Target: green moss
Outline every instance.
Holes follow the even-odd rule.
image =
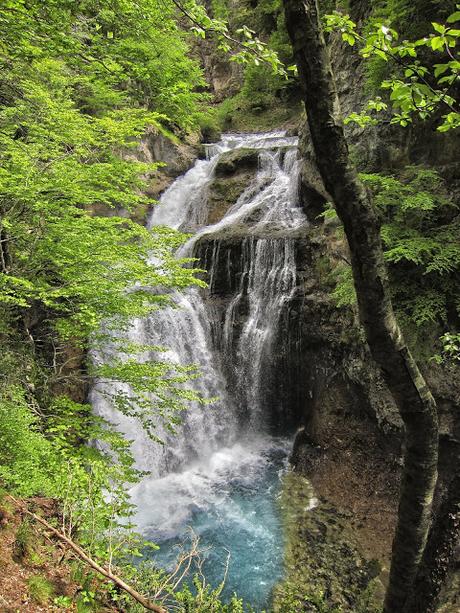
[[[13,556],[16,561],[21,561],[28,557],[32,554],[35,541],[35,537],[29,519],[24,519],[19,526],[16,532],[15,540],[13,544]]]
[[[266,108],[250,106],[240,93],[232,98],[228,98],[219,105],[216,112],[216,117],[221,130],[249,132],[266,131],[273,129],[278,129],[284,126],[297,126],[302,113],[302,107],[300,102],[284,102],[280,100],[274,100],[272,105]]]
[[[220,130],[219,123],[214,113],[209,113],[200,119],[200,123],[201,141],[207,143],[217,142],[220,138],[221,131]]]
[[[372,613],[380,610],[382,593],[381,584],[377,576],[380,571],[380,565],[374,560],[368,561],[361,556],[353,540],[353,533],[347,517],[329,504],[319,502],[312,508],[313,491],[307,479],[293,471],[285,474],[280,501],[285,538],[285,579],[275,587],[273,601],[273,612],[278,613],[310,612],[315,613]]]
[[[54,588],[52,584],[44,577],[40,575],[36,575],[31,577],[27,580],[28,590],[31,598],[41,605],[46,605],[54,594]]]

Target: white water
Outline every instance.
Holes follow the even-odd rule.
[[[268,528],[258,523],[257,518],[243,518],[242,513],[249,513],[247,503],[241,504],[241,491],[253,488],[255,499],[264,501],[263,509],[272,506],[280,464],[279,455],[286,456],[288,444],[270,436],[266,428],[267,410],[263,379],[269,376],[279,320],[296,288],[295,234],[306,222],[297,201],[298,165],[296,157],[296,139],[279,132],[264,135],[224,135],[220,142],[208,147],[208,159],[199,161],[164,193],[149,222],[150,227],[164,225],[196,233],[179,252],[181,256],[191,256],[199,240],[216,240],[210,273],[211,289],[214,282],[219,253],[219,238],[240,232],[242,243],[242,271],[238,290],[226,310],[220,345],[232,357],[233,379],[238,387],[229,393],[212,340],[209,312],[200,290],[192,289],[173,295],[177,308],[168,307],[133,323],[127,335],[133,342],[168,347],[158,358],[182,365],[196,364],[201,374],[191,385],[205,397],[218,397],[217,401],[205,406],[190,402],[176,434],[172,435],[159,424],[157,433],[166,443],[162,446],[150,440],[135,419],[121,415],[113,408],[103,383],[97,384],[92,393],[92,402],[96,413],[116,423],[133,443],[133,451],[138,467],[151,473],[130,492],[138,509],[135,521],[144,533],[157,542],[182,539],[187,526],[197,521],[199,529],[208,534],[209,526],[203,517],[213,517],[214,535],[226,525],[230,540],[237,541],[236,532],[247,531],[256,555],[262,551],[263,566],[256,579],[262,586],[273,581],[280,572],[279,527],[271,514]],[[220,222],[210,226],[203,226],[206,215],[206,194],[221,153],[240,147],[260,148],[259,168],[254,180]],[[247,300],[247,316],[237,338],[234,332],[236,315],[242,300]],[[260,604],[267,595],[264,586],[252,596]],[[257,482],[267,485],[260,496]],[[129,389],[120,384],[119,391],[129,394]]]

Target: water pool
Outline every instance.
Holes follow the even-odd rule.
[[[203,561],[202,570],[208,583],[216,588],[223,579],[228,558],[228,571],[222,596],[225,601],[235,592],[258,611],[269,605],[271,590],[283,575],[283,537],[277,499],[280,490],[281,476],[286,469],[290,442],[286,439],[263,437],[237,443],[217,451],[205,462],[198,463],[181,472],[169,474],[161,479],[146,479],[133,490],[133,497],[138,507],[136,521],[144,536],[159,545],[160,549],[152,556],[156,563],[167,569],[173,568],[178,555],[178,548],[190,538],[190,530],[199,537]]]

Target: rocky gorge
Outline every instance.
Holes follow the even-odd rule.
[[[263,388],[265,420],[273,434],[297,431],[290,460],[297,473],[307,476],[309,482],[302,482],[302,477],[288,476],[284,485],[288,502],[283,504],[288,538],[285,552],[286,580],[275,591],[275,600],[301,598],[303,610],[310,610],[305,599],[305,584],[311,588],[311,611],[316,611],[316,601],[347,611],[370,611],[382,597],[396,516],[398,484],[401,460],[402,424],[382,378],[365,345],[354,307],[338,307],[331,295],[334,285],[334,270],[348,258],[347,248],[336,221],[322,217],[328,197],[321,183],[303,121],[299,119],[299,127],[290,127],[291,133],[300,132],[301,166],[297,189],[298,204],[308,222],[290,234],[295,264],[295,282],[288,302],[283,307],[272,343],[276,348],[262,368],[265,372],[259,384]],[[287,236],[277,227],[254,228],[261,217],[257,210],[230,227],[218,226],[254,180],[260,169],[260,150],[247,146],[222,153],[206,187],[205,206],[187,229],[195,232],[199,226],[217,226],[217,230],[197,238],[193,251],[209,287],[204,298],[211,322],[211,337],[226,380],[227,393],[236,394],[236,403],[241,405],[234,363],[239,362],[235,350],[248,318],[248,264],[255,241],[284,242]],[[386,132],[364,131],[350,128],[348,136],[361,168],[376,172],[393,171],[408,164],[427,164],[438,168],[452,194],[458,193],[458,164],[452,161],[456,143],[426,128],[409,130],[403,138],[389,127]],[[437,401],[441,418],[441,474],[453,465],[460,426],[460,387],[457,367],[441,367],[431,362],[423,370]],[[362,93],[359,88],[349,89],[350,76],[360,69],[337,41],[334,50],[337,83],[345,111],[360,108]],[[455,611],[455,587],[458,577],[454,572],[442,611]],[[305,513],[302,496],[310,497],[311,485],[321,504]],[[230,308],[233,349],[225,345],[222,334]],[[281,164],[290,147],[277,150]],[[315,571],[305,571],[311,559],[315,559]],[[433,145],[426,147],[427,138]]]

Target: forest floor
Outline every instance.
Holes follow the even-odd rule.
[[[77,602],[81,603],[79,610],[91,610],[89,601],[87,609],[84,601],[92,598],[91,593],[104,591],[104,585],[87,572],[85,568],[57,543],[46,535],[42,528],[31,522],[9,503],[2,501],[0,533],[0,613],[33,613],[67,611],[77,611]],[[35,498],[27,501],[28,508],[48,519],[55,517],[55,507],[52,500]],[[97,609],[107,613],[119,610],[103,604]]]

